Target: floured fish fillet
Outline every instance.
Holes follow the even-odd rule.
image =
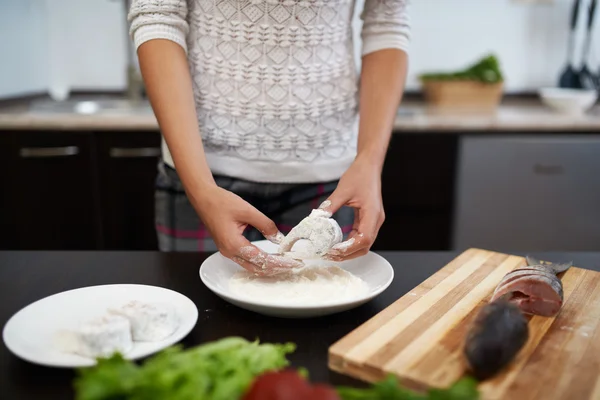
[[[561,280],[556,275],[565,271],[572,266],[572,263],[558,264],[543,262],[528,256],[527,258],[527,266],[518,268],[505,275],[494,291],[491,301],[507,296],[508,300],[516,305],[525,313],[549,317],[554,316],[560,311],[563,301],[563,288]]]
[[[92,358],[101,357],[108,357],[117,352],[124,354],[131,350],[133,346],[131,331],[131,325],[128,319],[114,315],[109,315],[91,321],[84,324],[75,330],[64,330],[57,333],[54,338],[56,346],[63,352],[78,354],[83,356]]]
[[[317,209],[312,211],[310,215],[305,218],[288,233],[282,240],[279,247],[279,253],[297,259],[318,259],[327,253],[332,246],[341,242],[343,238],[343,234],[339,225],[335,220],[331,218],[331,214],[323,210]],[[295,244],[301,240],[307,241],[302,251],[291,251]]]
[[[168,337],[178,329],[179,323],[175,309],[168,304],[160,303],[144,303],[137,301],[133,301],[119,308],[109,310],[110,314],[118,315],[127,318],[131,325],[132,336],[134,341],[159,341]]]
[[[481,380],[487,379],[498,373],[512,361],[528,340],[529,334],[527,320],[517,305],[513,304],[502,298],[488,304],[481,309],[468,333],[465,341],[464,352],[473,376]]]

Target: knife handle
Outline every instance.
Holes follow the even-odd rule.
[[[571,30],[574,31],[577,23],[580,6],[580,0],[575,0],[574,6],[572,12],[571,26]]]

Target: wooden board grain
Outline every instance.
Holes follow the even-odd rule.
[[[404,385],[416,389],[435,387],[447,387],[467,373],[467,367],[462,353],[464,337],[478,310],[489,301],[494,289],[505,274],[526,263],[523,257],[477,249],[469,249],[384,310],[331,346],[329,350],[329,367],[333,370],[369,382],[378,381],[390,373],[396,375]],[[553,318],[534,316],[529,321],[530,338],[511,365],[493,379],[482,383],[480,387],[483,399],[600,399],[600,273],[573,267],[561,276],[564,289],[564,304],[559,314]]]

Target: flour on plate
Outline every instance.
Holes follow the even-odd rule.
[[[307,306],[333,302],[353,300],[368,293],[368,286],[363,280],[349,272],[337,266],[308,266],[297,271],[271,277],[261,277],[246,271],[238,272],[230,278],[229,285],[230,290],[238,296],[261,302],[273,303],[279,305],[298,305]]]

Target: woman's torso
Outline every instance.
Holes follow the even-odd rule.
[[[354,156],[357,128],[357,80],[352,37],[353,0],[188,0],[188,20],[190,31],[187,38],[188,52],[200,129],[203,136],[209,162],[214,171],[231,175],[239,166],[231,165],[232,159],[242,159],[249,168],[237,174],[244,179],[253,176],[265,181],[281,180],[268,167],[274,162],[286,169],[300,181],[337,179]],[[310,170],[303,173],[302,168]]]

